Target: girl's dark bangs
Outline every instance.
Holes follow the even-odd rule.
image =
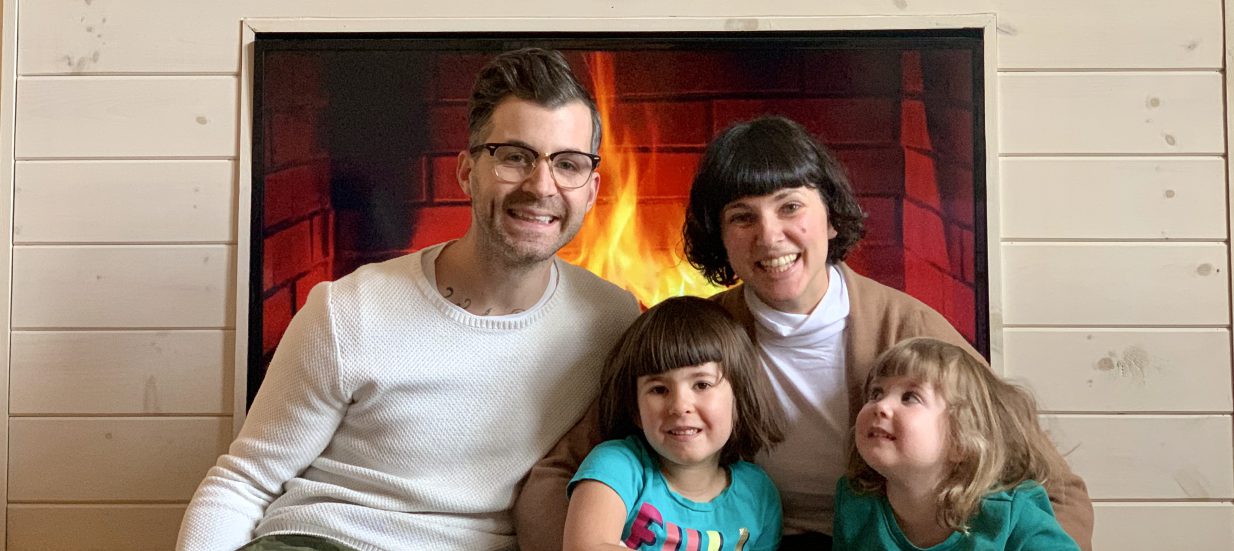
[[[636,344],[641,349],[647,351],[639,365],[634,366],[637,376],[661,374],[679,368],[700,365],[710,362],[724,363],[724,345],[723,338],[704,323],[697,325],[674,323],[662,325],[658,331],[649,331],[642,336],[647,342]]]

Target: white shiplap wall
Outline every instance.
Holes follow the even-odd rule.
[[[11,311],[6,533],[8,550],[51,549],[167,549],[191,490],[230,438],[234,370],[237,208],[242,18],[472,18],[478,7],[431,2],[293,0],[189,2],[161,0],[5,0],[2,131],[14,133],[0,175],[13,191],[11,257]],[[886,1],[631,1],[607,3],[538,0],[485,6],[490,18],[523,18],[525,25],[554,27],[555,18],[657,18],[646,25],[672,27],[674,17],[726,16],[726,28],[749,28],[759,17],[996,14],[998,31],[992,120],[997,126],[992,189],[996,252],[995,343],[1005,373],[1032,383],[1049,413],[1049,422],[1097,501],[1097,549],[1234,549],[1228,225],[1223,6],[1221,0],[1125,1],[1116,0]]]

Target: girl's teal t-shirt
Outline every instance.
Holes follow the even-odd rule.
[[[778,491],[764,471],[754,464],[742,461],[730,465],[730,485],[709,502],[696,502],[683,497],[670,489],[659,470],[656,460],[640,437],[631,435],[625,439],[607,441],[596,447],[585,459],[570,483],[569,489],[581,480],[596,480],[612,488],[626,504],[628,518],[621,537],[627,548],[658,551],[664,549],[711,551],[770,551],[776,549],[780,541],[782,514]]]

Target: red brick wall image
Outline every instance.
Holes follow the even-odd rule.
[[[973,121],[977,113],[970,50],[898,47],[851,49],[719,49],[566,51],[577,74],[597,91],[606,116],[601,195],[580,236],[559,254],[568,261],[586,257],[587,236],[613,218],[620,192],[631,185],[639,195],[633,217],[649,250],[680,255],[680,218],[696,164],[709,138],[730,124],[765,114],[785,115],[803,124],[839,155],[869,216],[867,236],[848,260],[855,269],[889,285],[904,289],[940,311],[971,340],[978,341],[985,301],[979,299],[978,214]],[[254,187],[263,191],[264,224],[262,351],[267,360],[292,315],[313,284],[345,275],[361,264],[392,257],[463,235],[470,221],[467,201],[455,179],[456,156],[466,145],[466,101],[475,74],[492,53],[446,51],[314,52],[268,52],[264,67],[260,116],[262,172]],[[622,285],[622,270],[601,274]]]

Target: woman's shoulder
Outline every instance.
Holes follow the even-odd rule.
[[[846,289],[851,301],[857,305],[868,307],[876,306],[881,309],[889,308],[907,311],[932,310],[925,303],[903,291],[886,285],[855,271],[845,263],[841,262],[837,265],[843,278]]]

